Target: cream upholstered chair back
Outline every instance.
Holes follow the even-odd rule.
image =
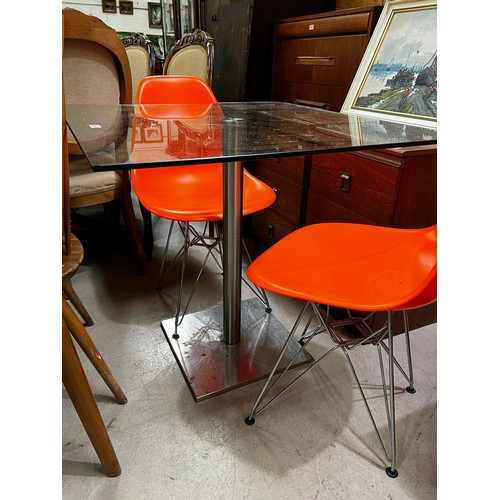
[[[65,29],[64,33],[63,72],[66,104],[116,104],[120,103],[127,104],[132,103],[132,85],[130,67],[125,49],[115,31],[99,19],[93,16],[89,16],[75,9],[65,8],[63,14]],[[69,150],[70,154],[81,154],[70,131],[68,134]],[[116,115],[107,117],[111,123],[119,119]]]
[[[155,55],[151,40],[146,36],[139,33],[135,33],[121,39],[125,48],[129,61],[132,79],[132,102],[135,103],[136,99],[136,94],[139,82],[145,77],[154,75],[155,65]]]
[[[163,75],[177,75],[194,76],[203,79],[210,87],[212,84],[213,66],[214,58],[214,41],[211,35],[204,31],[197,29],[192,33],[186,34],[178,41],[174,45],[166,57],[163,70]]]
[[[93,16],[89,16],[75,9],[65,8],[63,12],[65,27],[65,41],[63,59],[63,67],[66,98],[66,103],[115,103],[130,104],[132,100],[131,74],[129,61],[124,47],[115,31],[99,19]]]
[[[130,104],[132,100],[132,83],[130,66],[126,51],[115,30],[96,17],[85,14],[75,9],[65,8],[63,12],[64,31],[63,68],[63,83],[66,104]],[[68,131],[68,149],[70,154],[69,175],[70,207],[76,209],[103,204],[107,207],[109,202],[119,200],[124,220],[131,235],[136,249],[138,273],[143,273],[145,258],[131,200],[129,171],[94,172],[70,133]],[[103,139],[105,144],[95,143],[96,148],[108,148],[109,154],[116,156],[124,153],[127,145],[123,124],[124,117],[120,109],[114,108],[110,110],[102,110],[99,118],[103,130],[113,131]]]
[[[67,104],[80,103],[87,103],[104,104],[120,102],[120,92],[119,79],[115,62],[111,54],[103,47],[93,42],[82,40],[70,40],[66,40],[64,52],[64,75],[66,94],[66,100]]]

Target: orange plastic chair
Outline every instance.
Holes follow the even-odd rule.
[[[406,391],[414,393],[408,318],[407,311],[435,302],[437,297],[437,226],[421,229],[401,229],[358,224],[336,223],[323,223],[304,227],[285,237],[257,258],[247,270],[247,276],[255,285],[272,292],[306,301],[276,363],[245,421],[249,425],[253,424],[256,416],[281,394],[328,354],[339,348],[345,353],[372,423],[390,465],[385,470],[390,477],[397,477],[394,384],[394,365],[398,368],[409,383]],[[373,344],[378,347],[391,450],[387,452],[348,352],[359,345]],[[333,347],[312,363],[283,388],[278,389],[277,383],[292,364],[293,359],[280,375],[273,379],[289,342],[306,319],[306,326],[300,338],[301,350],[318,334],[325,333],[333,340]],[[408,362],[408,375],[393,356],[393,315],[394,311],[403,311]],[[375,332],[369,327],[369,319],[376,311],[387,311],[387,324]],[[329,306],[348,309],[347,319],[332,319]],[[389,392],[388,398],[382,354],[383,350],[388,354]],[[347,325],[354,325],[357,336],[342,328]],[[318,303],[328,307],[320,309]],[[305,315],[310,308],[310,316]]]
[[[178,222],[184,234],[184,244],[170,265],[168,271],[182,258],[183,262],[176,314],[176,329],[184,316],[208,257],[216,252],[220,254],[221,234],[219,222],[223,220],[223,172],[222,163],[191,166],[155,168],[156,169],[134,169],[131,174],[132,186],[142,206],[150,212],[160,217]],[[207,106],[181,108],[183,104],[214,105],[217,101],[210,88],[202,79],[189,76],[165,76],[145,77],[139,84],[136,103],[141,104],[179,104],[180,106],[170,112],[175,113],[175,118],[188,123],[190,118],[199,118],[200,112],[209,110]],[[244,170],[243,193],[243,215],[248,215],[266,208],[275,201],[275,192],[267,185]],[[183,279],[188,249],[196,244],[206,247],[208,251],[181,317],[180,312],[182,299]],[[165,263],[174,223],[170,228],[164,253],[157,286],[160,290],[162,277],[165,271]],[[221,141],[210,138],[206,144],[202,144],[202,133],[198,137],[194,131],[195,140],[199,137],[201,147],[221,150]],[[256,290],[245,280],[261,300],[270,308],[265,291]],[[193,223],[205,222],[203,231],[197,231]],[[243,246],[249,258],[247,249],[243,241]]]

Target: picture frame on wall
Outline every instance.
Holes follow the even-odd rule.
[[[102,0],[102,11],[108,13],[116,13],[117,11],[117,1],[115,0]]]
[[[162,128],[161,123],[154,123],[148,127],[143,129],[143,143],[157,143],[163,141],[163,132]]]
[[[148,12],[149,28],[162,28],[162,16],[161,5],[160,3],[148,2]]]
[[[119,6],[119,10],[120,14],[133,15],[133,1],[124,1],[120,0]]]
[[[343,112],[430,127],[437,127],[437,0],[387,0],[341,110]]]

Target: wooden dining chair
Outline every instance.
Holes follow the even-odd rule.
[[[121,472],[120,465],[95,400],[72,339],[74,338],[112,392],[119,404],[125,404],[127,399],[88,333],[68,301],[73,305],[88,326],[92,325],[93,321],[78,296],[71,283],[71,278],[75,275],[84,257],[83,247],[77,237],[71,233],[69,174],[69,161],[67,137],[65,94],[63,81],[62,90],[62,345],[62,381],[107,475],[111,477],[118,476]]]
[[[94,104],[130,104],[132,100],[132,81],[129,61],[124,47],[115,30],[108,26],[99,19],[70,8],[63,9],[64,29],[63,73],[67,104],[89,103]],[[136,254],[138,274],[145,274],[145,256],[131,198],[130,171],[94,172],[88,162],[83,156],[75,140],[69,131],[68,140],[70,159],[69,175],[70,179],[70,207],[74,210],[103,204],[105,212],[110,217],[113,204],[119,202],[124,221],[131,237]],[[115,154],[119,154],[120,147],[126,147],[126,138],[117,136],[115,143]]]
[[[170,50],[164,62],[163,71],[163,75],[176,75],[193,76],[203,79],[210,87],[212,86],[214,55],[214,49],[215,45],[213,37],[209,33],[199,29],[195,29],[193,33],[187,33],[178,40]]]
[[[131,71],[132,85],[132,103],[135,103],[138,85],[142,78],[153,75],[155,70],[155,54],[152,42],[147,36],[140,33],[134,33],[120,39],[124,45],[129,62]]]

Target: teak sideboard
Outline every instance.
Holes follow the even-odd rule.
[[[258,243],[269,246],[299,227],[308,224],[331,221],[364,223],[405,228],[425,227],[437,223],[437,146],[422,146],[367,151],[354,153],[339,153],[256,161],[254,169],[256,176],[272,186],[277,194],[277,200],[270,208],[252,216],[252,232]],[[380,13],[381,7],[371,7],[330,12],[318,15],[278,20],[275,24],[275,35],[272,98],[278,101],[287,101],[339,111],[346,96]],[[411,328],[416,328],[436,321],[436,306],[433,305],[410,314]]]

